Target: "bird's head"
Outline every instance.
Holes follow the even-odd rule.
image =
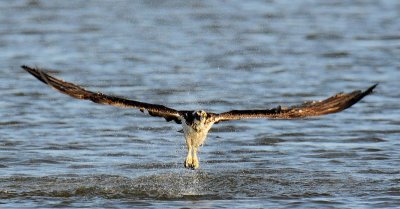
[[[185,118],[185,122],[186,124],[191,126],[192,128],[196,130],[198,129],[202,129],[205,124],[206,124],[208,115],[205,111],[201,110],[197,111],[189,112],[183,117]]]
[[[191,123],[192,128],[194,128],[196,130],[200,129],[200,131],[205,124],[206,122],[207,113],[205,111],[201,110],[192,112],[193,120]]]
[[[195,119],[199,121],[205,121],[206,117],[207,117],[207,113],[203,110],[198,110],[200,111],[196,111],[194,114]]]

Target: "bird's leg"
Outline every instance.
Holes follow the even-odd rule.
[[[192,164],[192,168],[195,169],[199,168],[200,164],[199,166],[199,161],[197,156],[197,152],[198,148],[196,145],[194,148],[193,146],[193,157]]]
[[[192,166],[192,160],[193,162],[192,153],[192,147],[191,143],[187,140],[186,141],[188,153],[186,159],[184,163],[185,168],[191,168]]]

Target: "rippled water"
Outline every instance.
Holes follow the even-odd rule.
[[[399,108],[400,88],[400,2],[395,0],[377,1],[271,1],[33,1],[0,1],[0,88],[2,96],[0,103],[0,208],[56,207],[143,208],[230,208],[297,207],[358,208],[397,207],[400,203],[400,112]],[[322,99],[338,92],[365,88],[376,82],[380,83],[375,93],[342,113],[304,120],[258,120],[227,122],[215,125],[200,153],[201,169],[196,171],[183,169],[185,153],[183,136],[177,132],[181,126],[160,119],[146,116],[135,110],[121,109],[75,100],[46,87],[18,67],[23,64],[49,68],[51,73],[66,80],[81,84],[90,89],[164,105],[179,109],[202,109],[218,112],[232,109],[261,108],[295,104],[307,100]]]

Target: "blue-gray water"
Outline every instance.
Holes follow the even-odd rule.
[[[261,208],[265,207],[292,208],[394,208],[400,205],[400,2],[395,0],[339,1],[273,1],[43,1],[0,1],[0,208],[54,208],[123,208],[127,207],[148,208]],[[89,89],[149,102],[162,104],[177,109],[202,109],[218,112],[232,109],[263,108],[296,104],[308,100],[322,99],[338,92],[365,88],[379,81],[376,92],[343,113],[304,120],[255,120],[228,122],[215,125],[200,153],[201,169],[196,171],[183,169],[185,148],[179,125],[144,115],[136,110],[111,107],[73,99],[47,87],[19,68],[21,64],[49,68],[51,73],[65,80],[81,84]]]

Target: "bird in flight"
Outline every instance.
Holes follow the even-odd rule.
[[[352,106],[366,96],[372,93],[377,84],[373,85],[364,91],[358,90],[347,93],[340,93],[323,100],[306,102],[300,105],[287,107],[278,106],[270,109],[236,110],[220,113],[207,112],[203,110],[196,110],[192,111],[182,110],[177,110],[161,105],[142,102],[105,94],[98,92],[89,91],[75,84],[63,81],[47,74],[43,70],[22,65],[21,67],[39,80],[62,93],[78,99],[89,100],[96,103],[128,108],[135,108],[143,112],[147,111],[150,116],[162,117],[167,121],[173,121],[178,124],[182,124],[184,136],[188,153],[183,165],[187,168],[196,169],[200,166],[197,154],[198,149],[204,142],[211,127],[215,124],[226,121],[246,119],[268,118],[275,119],[292,119],[310,117],[340,112]]]

